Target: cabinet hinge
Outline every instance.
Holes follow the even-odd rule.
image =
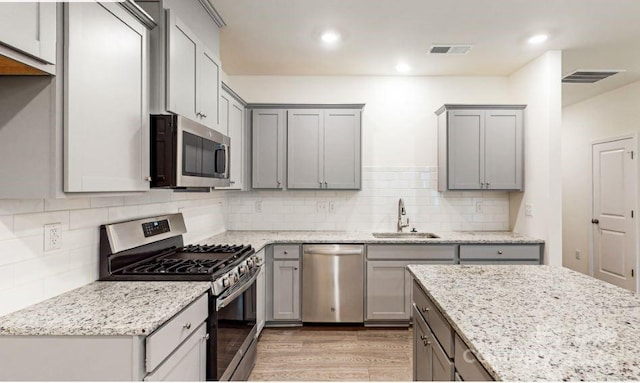
[[[631,269],[631,276],[634,277],[634,269]]]
[[[630,151],[629,151],[632,161],[634,158],[634,151],[632,150]]]
[[[634,218],[634,210],[632,210],[631,213],[631,218]]]

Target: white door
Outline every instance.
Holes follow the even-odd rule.
[[[636,243],[636,234],[634,228],[635,191],[636,179],[633,139],[624,139],[603,143],[593,144],[593,268],[594,276],[600,279],[630,290],[636,291],[635,274],[634,270],[636,259],[635,253]]]

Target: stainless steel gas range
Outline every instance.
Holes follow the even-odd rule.
[[[263,262],[256,257],[254,249],[248,245],[194,245],[184,246],[183,239],[186,230],[183,215],[179,213],[101,226],[100,249],[100,281],[195,281],[212,281],[212,286],[209,295],[209,316],[207,322],[209,337],[207,347],[207,380],[246,380],[255,364],[256,352],[256,280]]]

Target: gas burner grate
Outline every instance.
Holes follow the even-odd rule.
[[[194,274],[211,274],[219,268],[223,262],[216,260],[202,260],[180,259],[162,258],[164,259],[154,259],[132,267],[124,269],[121,273],[126,274],[134,274],[138,275],[143,274],[158,274],[171,275]]]
[[[181,251],[191,253],[222,253],[231,254],[242,251],[247,246],[241,245],[227,245],[207,244],[202,245],[189,245],[184,247]]]

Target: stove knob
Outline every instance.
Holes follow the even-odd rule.
[[[243,274],[247,272],[247,266],[243,265],[242,264],[239,268],[239,273],[242,274]]]
[[[249,267],[253,267],[254,265],[254,260],[252,259],[248,259],[247,262],[247,266]]]
[[[230,283],[230,282],[229,278],[224,277],[222,281],[222,285],[224,288],[229,287]]]
[[[236,274],[233,275],[234,282],[237,282],[239,279],[238,275]]]

